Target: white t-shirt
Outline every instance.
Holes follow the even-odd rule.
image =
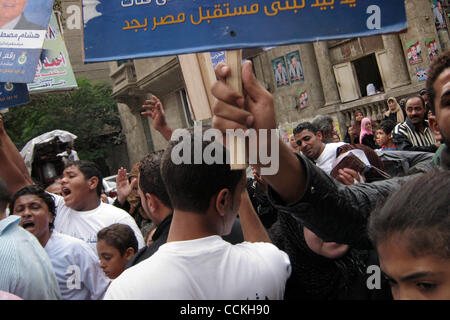
[[[102,229],[115,223],[119,223],[129,225],[133,230],[137,239],[139,249],[145,246],[144,240],[142,234],[135,221],[126,211],[109,204],[107,204],[99,200],[100,205],[95,209],[87,211],[77,211],[70,208],[65,205],[64,198],[58,195],[52,194],[55,198],[56,212],[56,216],[54,224],[56,231],[82,240],[90,245],[96,255],[97,255],[97,250],[96,246],[97,240],[97,233]]]
[[[345,144],[347,144],[343,142],[339,142],[335,143],[329,143],[325,145],[325,148],[322,153],[319,157],[315,162],[318,167],[319,167],[328,174],[330,174],[333,168],[333,164],[336,159],[336,152],[337,148]]]
[[[57,232],[53,230],[50,238],[44,247],[48,255],[53,266],[61,293],[62,299],[67,300],[97,300],[102,299],[110,283],[110,279],[108,279],[99,265],[99,260],[86,243],[78,239]]]
[[[291,272],[291,267],[288,255],[270,243],[255,243],[245,242],[233,245],[225,241],[218,235],[187,241],[169,242],[161,246],[157,252],[147,259],[123,272],[119,277],[113,280],[105,296],[104,300],[125,299],[150,300],[211,300],[228,300],[283,299],[286,282]]]

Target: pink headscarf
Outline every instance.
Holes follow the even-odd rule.
[[[368,131],[365,127],[367,123],[371,123],[371,121],[368,117],[364,118],[363,119],[361,122],[361,127],[360,140],[360,144],[362,144],[362,141],[365,135],[368,134],[373,134],[372,130]]]

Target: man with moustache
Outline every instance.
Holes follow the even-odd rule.
[[[43,30],[47,28],[45,26],[38,25],[27,20],[23,13],[27,3],[27,0],[0,0],[0,29],[23,30]]]
[[[393,134],[393,141],[399,150],[413,151],[430,152],[435,152],[439,146],[439,144],[435,139],[430,128],[427,120],[425,120],[425,115],[427,110],[424,99],[420,96],[412,96],[406,99],[405,107],[407,118],[403,123],[399,123],[394,129]]]

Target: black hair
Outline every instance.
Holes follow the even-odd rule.
[[[450,170],[437,170],[430,173],[423,174],[407,182],[398,190],[391,195],[384,204],[377,207],[370,217],[368,229],[370,239],[376,247],[396,234],[401,236],[410,253],[414,256],[430,254],[449,259],[450,255],[450,189],[447,182],[450,181]]]
[[[231,170],[227,160],[228,150],[224,147],[222,143],[214,140],[211,142],[205,141],[191,130],[187,130],[188,133],[180,137],[179,141],[172,141],[164,153],[161,161],[161,172],[162,178],[174,209],[199,213],[206,213],[210,205],[211,199],[221,190],[227,188],[233,194],[239,182],[244,176],[245,170]],[[199,165],[194,159],[197,145],[201,145],[201,149],[202,155],[206,148],[211,151],[212,157],[220,157],[221,163],[214,162],[210,164],[206,163],[203,156],[201,156]],[[189,158],[190,163],[185,163],[175,164],[172,160],[172,152],[176,146],[180,151],[179,156]],[[184,155],[185,150],[190,154]]]
[[[94,162],[83,160],[79,160],[75,161],[68,161],[64,168],[67,168],[73,166],[74,166],[78,167],[80,171],[84,176],[86,180],[90,179],[92,177],[97,177],[99,181],[98,182],[96,190],[98,196],[100,197],[102,193],[103,183],[103,177],[98,167]]]
[[[312,133],[316,135],[319,130],[318,129],[316,126],[309,122],[304,122],[299,124],[294,128],[293,133],[295,135],[302,132],[302,131],[307,130],[311,131]]]
[[[135,254],[138,250],[138,242],[133,230],[130,226],[125,224],[115,223],[98,231],[97,236],[97,241],[103,240],[109,245],[119,250],[122,257],[128,248],[133,248]]]
[[[409,100],[416,98],[420,99],[421,103],[423,108],[426,109],[426,107],[425,100],[419,95],[412,95],[408,97],[407,97],[405,101],[405,109],[406,107],[406,106]]]
[[[0,176],[0,216],[4,212],[10,199],[10,194],[6,183]]]
[[[42,199],[48,207],[48,211],[52,214],[54,221],[56,217],[56,209],[54,200],[53,196],[48,193],[40,187],[36,185],[30,185],[25,187],[24,187],[15,193],[12,197],[10,203],[10,212],[14,214],[15,203],[19,197],[26,195],[34,195]],[[51,231],[54,227],[54,222],[52,222],[50,222],[49,227]]]
[[[387,119],[389,120],[385,120],[380,123],[379,129],[382,129],[387,135],[391,133],[394,128],[395,128],[396,124],[394,121]]]
[[[436,95],[435,89],[434,88],[434,84],[437,79],[443,71],[450,67],[450,50],[441,54],[437,57],[433,59],[432,63],[431,63],[426,84],[426,88],[428,95],[428,102],[430,107],[433,114],[435,114],[435,107],[434,102]]]
[[[164,151],[154,152],[148,155],[141,160],[139,167],[139,187],[145,195],[146,193],[154,195],[168,208],[172,208],[172,205],[170,199],[163,181],[161,175],[160,164],[161,166],[161,158]]]

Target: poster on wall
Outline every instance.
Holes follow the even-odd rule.
[[[421,48],[419,41],[414,41],[407,44],[407,52],[408,60],[411,65],[413,64],[417,64],[423,62]]]
[[[297,99],[298,99],[300,104],[300,108],[304,108],[309,106],[309,102],[308,95],[306,90],[299,90],[298,93]]]
[[[278,124],[279,134],[281,138],[285,143],[289,143],[289,138],[293,133],[294,128],[296,127],[298,123],[296,122],[286,122],[284,123],[280,123],[279,126]]]
[[[283,57],[279,57],[277,58],[272,60],[272,66],[275,78],[277,88],[283,87],[289,85],[289,80],[287,71],[286,67],[285,58]]]
[[[304,81],[304,76],[302,64],[300,58],[299,53],[300,52],[296,51],[290,53],[285,56],[288,67],[290,83],[300,82]]]
[[[424,69],[420,67],[416,67],[414,72],[413,75],[414,76],[418,79],[418,82],[422,82],[427,80],[428,76],[428,74],[429,68],[425,69]]]
[[[429,57],[431,61],[437,56],[438,56],[439,52],[435,38],[430,38],[426,39],[426,46],[428,51]]]

